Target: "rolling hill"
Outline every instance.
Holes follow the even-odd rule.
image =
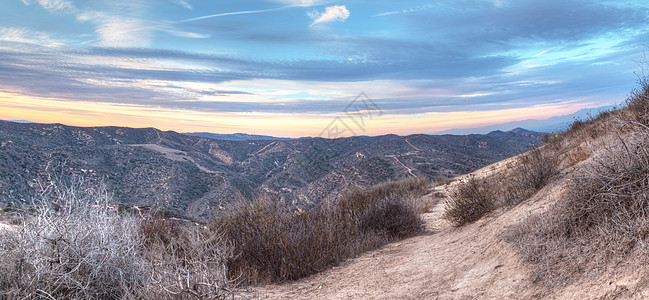
[[[457,176],[525,151],[540,138],[540,134],[519,129],[508,132],[495,132],[485,135],[429,135],[354,137],[327,140],[319,138],[286,140],[219,140],[148,128],[141,129],[118,127],[75,127],[58,124],[17,123],[1,121],[0,126],[0,202],[29,203],[52,179],[75,175],[83,176],[90,187],[103,181],[114,194],[114,200],[124,204],[159,207],[197,218],[207,217],[216,209],[221,209],[230,201],[242,197],[250,198],[259,193],[272,193],[298,206],[311,206],[328,197],[335,197],[341,191],[355,185],[366,186],[392,179],[415,176],[431,179]]]

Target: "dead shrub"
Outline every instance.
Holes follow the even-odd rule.
[[[540,148],[534,147],[532,150],[520,155],[517,162],[513,164],[510,170],[493,176],[491,187],[496,195],[496,202],[499,207],[504,207],[516,205],[532,196],[550,182],[559,172],[558,166],[559,162],[554,151],[545,147]]]
[[[198,225],[181,225],[165,219],[145,220],[140,228],[145,242],[142,254],[147,272],[147,284],[138,290],[137,295],[142,298],[149,299],[224,299],[232,295],[234,286],[227,277],[227,261],[233,258],[233,249],[223,236],[208,230]]]
[[[598,264],[609,262],[613,259],[627,256],[635,251],[646,253],[649,229],[649,132],[649,128],[639,123],[627,123],[633,130],[619,136],[619,142],[596,155],[591,164],[580,169],[578,174],[571,179],[563,199],[543,214],[531,217],[513,228],[509,238],[516,244],[526,259],[536,265],[538,275],[535,279],[555,284],[567,280],[575,272],[579,273]]]
[[[156,243],[168,244],[173,242],[181,236],[181,226],[177,223],[163,218],[156,217],[142,221],[139,227],[138,231],[143,240],[145,247]]]
[[[391,194],[374,201],[359,211],[350,211],[358,215],[358,221],[361,231],[380,233],[390,239],[399,239],[408,237],[422,230],[423,223],[419,216],[419,211],[415,209],[413,204],[407,202],[412,200],[404,199],[398,195]]]
[[[361,206],[365,205],[369,202],[394,194],[402,195],[404,196],[409,195],[416,197],[424,195],[428,193],[431,185],[423,178],[415,177],[394,181],[390,181],[369,187],[354,187],[343,192],[341,197],[336,204],[344,209],[354,210],[357,206]]]
[[[148,221],[141,225],[140,220],[131,214],[119,214],[117,206],[110,203],[110,196],[106,190],[86,187],[81,178],[74,178],[65,185],[58,182],[50,184],[35,203],[34,214],[24,214],[19,225],[13,230],[0,232],[0,298],[9,299],[221,299],[232,294],[231,286],[225,277],[227,273],[225,262],[232,257],[232,249],[219,235],[196,228],[176,225],[165,220]]]
[[[479,179],[473,176],[468,178],[466,182],[459,183],[456,189],[451,193],[449,198],[445,204],[445,209],[444,218],[451,222],[456,226],[460,226],[477,221],[486,214],[492,211],[495,207],[495,195],[493,191],[493,187],[487,179]]]
[[[646,126],[649,125],[649,80],[646,76],[638,80],[638,88],[634,89],[631,93],[630,97],[627,98],[626,103],[629,111],[630,111],[632,120]]]
[[[298,279],[318,272],[337,264],[343,260],[379,246],[389,241],[410,236],[423,230],[423,223],[414,204],[413,191],[423,191],[423,185],[412,180],[413,183],[389,183],[363,190],[359,189],[349,192],[335,204],[325,203],[306,211],[300,212],[288,205],[271,197],[261,197],[252,201],[242,201],[215,218],[212,227],[221,232],[234,244],[236,256],[228,262],[231,277],[250,283],[269,281],[279,282]]]
[[[552,152],[547,148],[534,148],[532,150],[520,155],[517,161],[510,166],[508,170],[482,178],[471,177],[464,182],[458,184],[445,204],[445,218],[456,226],[460,226],[477,221],[486,214],[498,208],[516,205],[532,196],[551,181],[558,173],[558,161]]]
[[[576,149],[567,153],[567,162],[568,166],[573,166],[583,161],[584,161],[590,157],[590,153],[586,150],[580,147]]]
[[[552,153],[543,149],[534,147],[532,150],[520,156],[520,160],[516,166],[514,174],[514,178],[519,181],[518,184],[523,187],[528,187],[535,192],[544,187],[552,178],[558,174],[558,161]]]
[[[131,217],[118,215],[109,205],[110,196],[104,191],[82,190],[81,180],[67,186],[50,185],[43,193],[43,198],[37,203],[36,216],[25,216],[22,223],[15,231],[5,231],[0,238],[0,292],[5,298],[22,299],[28,298],[85,299],[117,299],[132,294],[146,281],[145,273],[138,252],[140,241],[137,232],[137,220]]]

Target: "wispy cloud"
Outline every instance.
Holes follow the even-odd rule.
[[[534,58],[542,55],[547,53],[551,51],[559,48],[559,46],[555,47],[553,47],[553,48],[542,51],[532,56]]]
[[[50,47],[61,46],[63,43],[53,40],[48,34],[31,30],[25,28],[7,27],[0,27],[0,41],[29,44],[42,45]]]
[[[74,7],[71,2],[70,2],[66,0],[35,0],[40,6],[47,10],[52,11],[58,11],[66,9],[73,8]],[[26,5],[31,5],[34,1],[32,0],[20,0]]]
[[[285,9],[292,6],[283,6],[285,7],[269,8],[271,9],[252,10],[238,11],[214,14],[191,18],[175,22],[176,23],[182,23],[195,21],[213,18],[220,17],[237,15],[254,14],[264,13],[269,12],[281,10]]]
[[[303,114],[324,115],[338,112],[348,99],[341,99],[365,90],[388,115],[399,113],[408,114],[518,108],[545,103],[590,99],[594,102],[621,99],[632,85],[633,62],[648,37],[649,6],[638,0],[636,6],[609,1],[521,0],[471,0],[427,2],[412,5],[391,1],[354,1],[354,17],[342,34],[316,28],[348,20],[350,12],[342,1],[286,0],[241,1],[177,0],[20,0],[31,8],[16,3],[0,10],[0,90],[25,95],[11,105],[29,103],[29,97],[58,98],[69,107],[80,107],[83,100],[121,111],[124,106],[174,110],[173,117],[187,118],[178,112],[222,112],[275,115],[285,114],[296,120],[305,119]],[[439,119],[426,117],[420,124],[434,123]],[[267,119],[257,123],[267,127]],[[456,122],[467,122],[456,115]],[[93,113],[89,122],[98,118]],[[25,12],[25,20],[17,15]],[[81,39],[88,42],[78,46]]]
[[[185,8],[189,10],[193,10],[193,8],[190,4],[185,1],[181,0],[172,0],[172,2]]]
[[[201,39],[211,38],[211,34],[198,33],[194,32],[190,32],[174,30],[163,30],[175,36],[186,38]]]
[[[325,11],[321,13],[322,12],[314,11],[308,12],[307,15],[314,20],[310,25],[313,26],[319,24],[332,22],[337,21],[344,21],[349,18],[350,14],[349,10],[347,9],[345,5],[338,5],[326,7]]]
[[[411,8],[404,9],[391,11],[386,12],[377,14],[375,16],[377,17],[393,15],[410,13],[424,10],[432,8],[435,5],[426,5],[422,6]]]
[[[77,19],[95,24],[95,32],[98,38],[98,45],[109,47],[143,47],[148,46],[152,37],[151,29],[156,28],[149,25],[147,26],[142,19],[134,17],[122,16],[115,14],[97,11],[87,11],[77,15]]]

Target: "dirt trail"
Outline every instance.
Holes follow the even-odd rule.
[[[262,152],[273,145],[277,143],[276,141],[274,142],[273,142],[267,145],[255,153],[256,154],[258,154]]]
[[[417,151],[420,151],[420,149],[416,147],[412,144],[406,139],[405,138],[405,142],[408,144]]]
[[[444,198],[438,199],[431,212],[423,215],[426,225],[426,232],[421,235],[387,245],[377,250],[366,253],[339,266],[296,282],[253,287],[238,297],[245,299],[539,299],[607,299],[620,296],[619,291],[636,290],[641,276],[633,275],[634,265],[629,266],[629,272],[619,272],[578,279],[566,286],[550,288],[531,282],[529,264],[522,260],[516,248],[504,239],[508,228],[528,216],[546,210],[558,197],[560,191],[565,182],[558,180],[543,189],[531,199],[511,209],[495,211],[477,222],[456,229],[443,219]],[[474,172],[474,176],[484,176],[506,166],[512,160],[506,160]],[[449,185],[434,188],[431,195],[443,195],[452,186],[468,176],[462,176]],[[643,290],[622,298],[641,298],[649,295],[649,290]]]
[[[426,232],[422,235],[387,245],[382,248],[365,254],[332,269],[297,282],[280,285],[270,285],[254,288],[252,293],[247,293],[243,298],[280,299],[448,299],[483,298],[514,299],[534,297],[534,290],[528,288],[528,270],[522,263],[514,248],[499,237],[501,231],[515,219],[519,218],[529,207],[506,213],[503,218],[488,218],[460,229],[455,229],[442,218],[444,201],[439,200],[431,212],[423,215],[426,222]]]
[[[408,173],[414,177],[417,178],[417,176],[413,173],[411,168],[408,167],[399,160],[396,156],[397,155],[386,155],[386,157],[390,157],[394,158],[397,163],[398,163],[406,169],[407,169]]]

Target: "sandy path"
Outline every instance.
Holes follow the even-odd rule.
[[[410,145],[411,147],[417,151],[420,151],[420,149],[416,147],[412,144],[406,139],[405,138],[406,143]]]
[[[455,229],[442,219],[443,209],[443,201],[438,201],[431,213],[423,214],[427,227],[426,232],[422,235],[387,245],[382,248],[365,254],[330,270],[293,283],[256,287],[249,293],[242,295],[243,298],[260,299],[473,299],[517,299],[534,297],[534,290],[529,288],[527,269],[521,262],[515,249],[498,237],[510,222],[531,209],[529,206],[507,212],[503,216],[496,218],[491,217],[460,229]]]

